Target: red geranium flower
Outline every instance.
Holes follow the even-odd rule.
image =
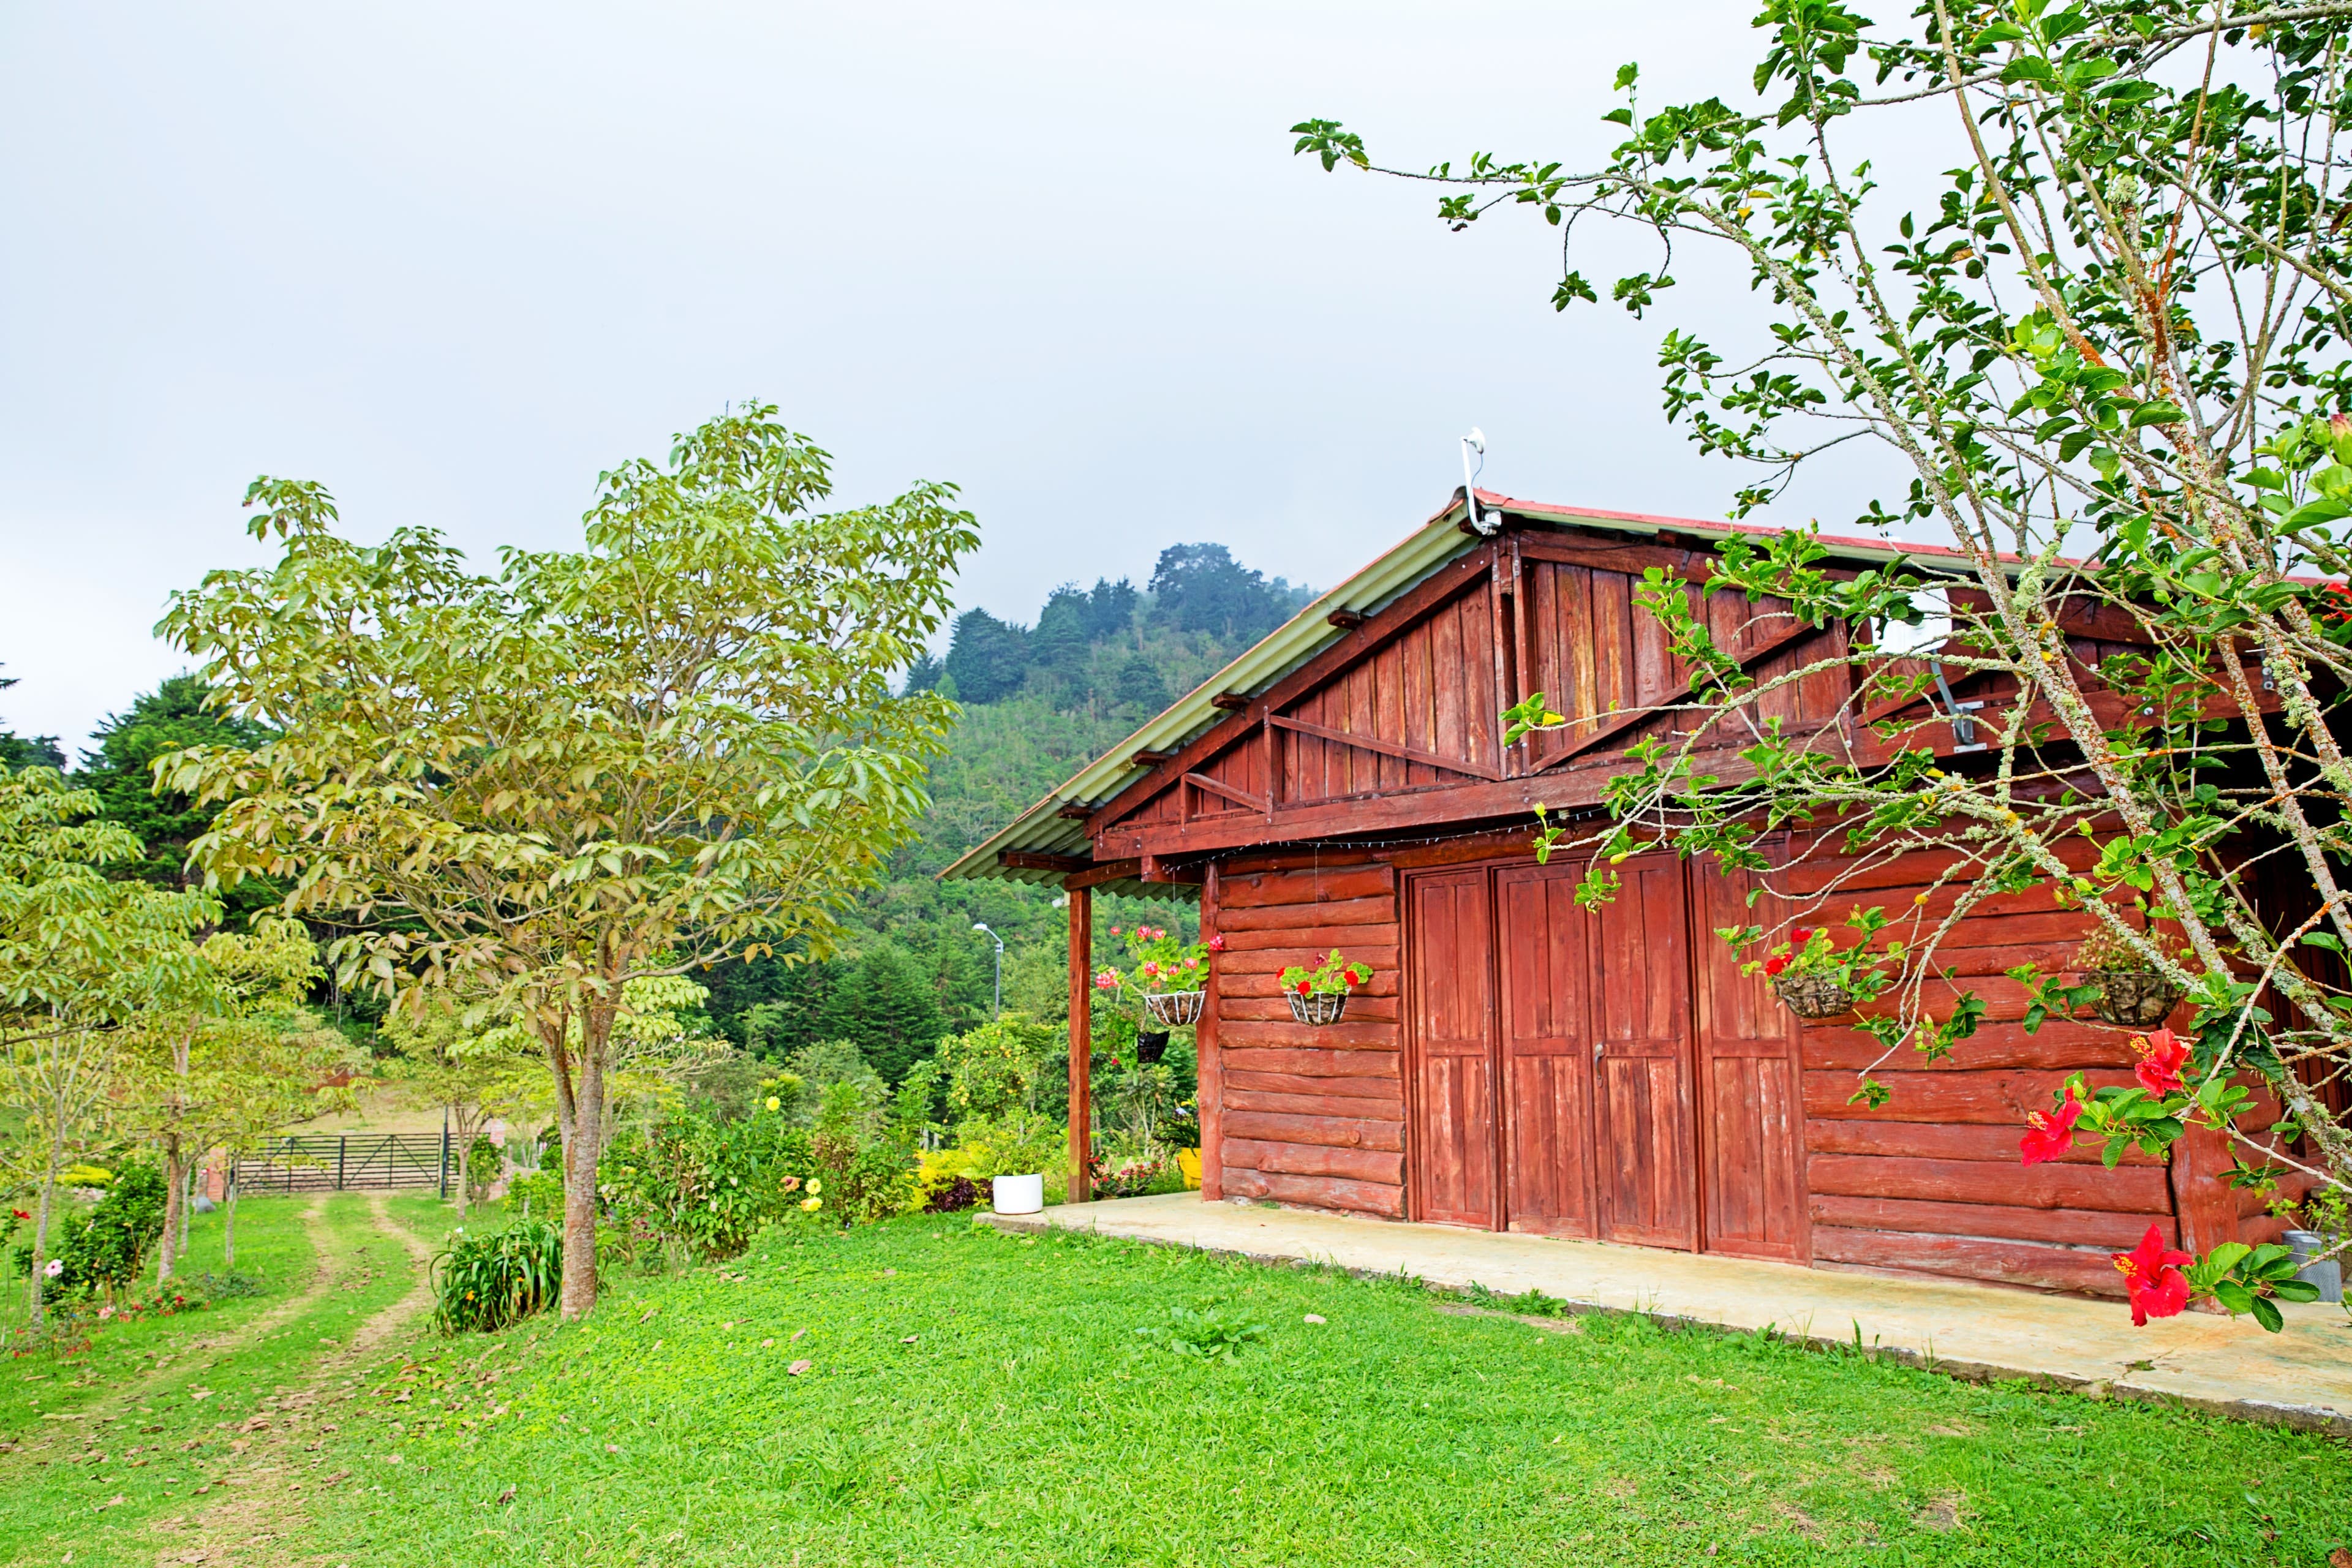
[[[2058,1159],[2071,1149],[2074,1124],[2084,1108],[2069,1089],[2056,1111],[2038,1111],[2028,1114],[2029,1130],[2021,1142],[2021,1163],[2028,1166]]]
[[[1212,935],[1208,940],[1206,945],[1212,952],[1221,952],[1225,950],[1225,938],[1221,933]]]
[[[1297,994],[1304,995],[1310,994],[1312,990],[1311,983],[1307,980],[1303,979],[1297,983],[1296,989]]]
[[[1775,954],[1769,957],[1763,963],[1763,971],[1769,976],[1777,976],[1786,968],[1790,961],[1787,955]]]
[[[1815,931],[1811,928],[1794,928],[1790,933],[1792,942],[1801,947],[1809,942]]]
[[[2149,1318],[2176,1316],[2185,1309],[2189,1294],[2189,1283],[2179,1266],[2194,1261],[2189,1254],[2166,1247],[2158,1226],[2152,1223],[2138,1246],[2132,1252],[2111,1255],[2116,1267],[2124,1274],[2135,1326],[2145,1326]]]
[[[1122,934],[1121,927],[1118,925],[1113,925],[1110,929],[1110,934],[1117,936]]]
[[[2149,1093],[2161,1096],[2178,1092],[2184,1087],[2179,1069],[2189,1061],[2189,1046],[2168,1028],[2160,1028],[2145,1037],[2135,1037],[2131,1044],[2141,1058],[2134,1070],[2136,1079]]]

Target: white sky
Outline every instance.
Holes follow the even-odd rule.
[[[1420,521],[1460,482],[1455,437],[1476,423],[1492,442],[1484,483],[1535,500],[1720,517],[1733,475],[1697,459],[1659,414],[1654,344],[1680,316],[1549,310],[1555,235],[1522,218],[1447,235],[1425,189],[1322,172],[1289,153],[1288,125],[1311,114],[1345,120],[1385,159],[1414,167],[1484,147],[1584,160],[1607,144],[1614,68],[1641,58],[1651,102],[1715,92],[1746,102],[1752,4],[1343,4],[1094,5],[9,5],[0,16],[0,664],[23,683],[0,697],[0,725],[80,742],[98,721],[184,663],[149,634],[168,594],[214,566],[259,563],[237,501],[259,471],[323,480],[361,537],[431,522],[487,563],[496,544],[567,545],[600,468],[649,454],[730,399],[766,398],[836,455],[843,503],[883,498],[918,477],[960,482],[985,532],[959,598],[1025,621],[1057,581],[1147,574],[1167,543],[1222,540],[1250,565],[1326,587]],[[1794,496],[1779,518],[1847,521],[1858,490]],[[1702,320],[1746,305],[1745,289],[1691,289]]]

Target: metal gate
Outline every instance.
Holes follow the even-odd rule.
[[[444,1194],[456,1174],[456,1154],[446,1134],[289,1135],[267,1142],[257,1152],[233,1161],[234,1178],[241,1193],[415,1189],[431,1188]]]

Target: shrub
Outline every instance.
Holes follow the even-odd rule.
[[[765,1111],[723,1123],[689,1112],[614,1142],[599,1169],[599,1194],[632,1262],[641,1243],[677,1248],[709,1258],[740,1254],[761,1227],[795,1212],[801,1184],[817,1168],[809,1134],[786,1124],[781,1112]]]
[[[110,1292],[131,1286],[139,1277],[148,1249],[162,1236],[167,1185],[158,1169],[151,1163],[131,1163],[116,1173],[87,1216],[53,1228],[51,1256],[63,1263],[63,1269],[48,1289],[55,1293],[103,1289]],[[16,1273],[29,1273],[32,1249],[29,1241],[16,1250]]]
[[[469,1235],[460,1231],[433,1262],[432,1278],[438,1300],[432,1325],[443,1334],[497,1331],[546,1309],[557,1299],[562,1273],[562,1239],[556,1225],[526,1220],[498,1233]]]
[[[509,1211],[522,1218],[529,1218],[535,1215],[543,1219],[553,1220],[562,1215],[563,1201],[563,1186],[560,1163],[551,1163],[547,1167],[518,1175],[509,1185],[506,1200]]]

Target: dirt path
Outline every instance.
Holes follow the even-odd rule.
[[[383,1196],[370,1197],[371,1220],[380,1231],[400,1242],[415,1266],[415,1282],[401,1299],[373,1315],[310,1368],[296,1390],[278,1398],[239,1429],[253,1435],[226,1476],[226,1497],[205,1513],[158,1521],[152,1528],[168,1539],[158,1557],[159,1565],[206,1564],[208,1568],[273,1568],[303,1561],[295,1543],[307,1522],[304,1494],[342,1482],[349,1469],[335,1461],[330,1439],[338,1433],[334,1405],[355,1397],[361,1373],[389,1342],[413,1329],[432,1303],[428,1245],[390,1217]]]
[[[314,1258],[310,1278],[299,1291],[278,1302],[222,1338],[194,1339],[165,1363],[149,1367],[142,1376],[76,1411],[47,1417],[58,1423],[46,1437],[20,1444],[21,1452],[38,1456],[82,1446],[84,1434],[97,1430],[152,1396],[152,1390],[160,1384],[184,1373],[185,1364],[197,1356],[232,1354],[243,1345],[257,1342],[312,1306],[330,1289],[333,1275],[323,1251]],[[306,1226],[315,1227],[324,1215],[325,1198],[321,1194],[299,1216]]]

